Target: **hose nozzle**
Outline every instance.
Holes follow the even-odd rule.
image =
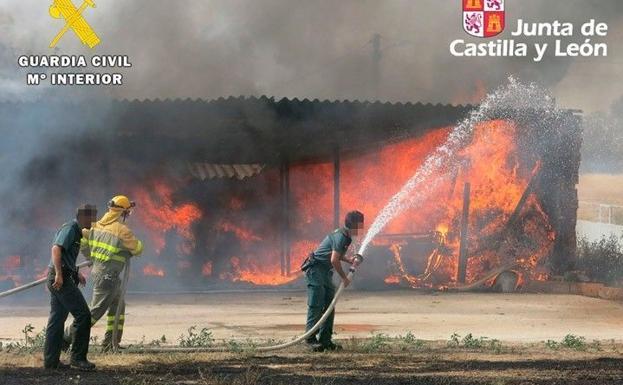
[[[353,266],[358,266],[364,261],[364,257],[360,254],[358,254],[358,253],[354,255],[353,260]]]

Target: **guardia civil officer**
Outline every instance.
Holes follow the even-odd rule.
[[[86,281],[83,275],[77,269],[76,262],[81,246],[81,241],[85,243],[86,239],[82,240],[82,229],[89,229],[92,223],[97,220],[97,211],[95,206],[86,204],[78,208],[76,218],[62,225],[55,235],[51,251],[51,259],[47,282],[47,287],[50,292],[51,300],[51,308],[47,326],[44,348],[44,368],[49,369],[64,369],[70,366],[81,370],[95,370],[95,365],[87,360],[88,347],[90,338],[91,320],[91,312],[77,284],[85,285]],[[71,328],[72,345],[70,365],[66,365],[60,361],[60,354],[64,344],[64,324],[70,312],[74,318]]]
[[[308,308],[306,326],[306,330],[310,330],[319,320],[334,298],[335,292],[335,287],[332,280],[334,269],[341,278],[345,287],[351,283],[342,267],[341,262],[354,263],[354,257],[346,257],[345,254],[352,241],[352,236],[356,236],[363,230],[364,216],[360,211],[352,211],[346,214],[344,226],[335,230],[324,238],[318,247],[303,264],[302,269],[305,273],[307,286],[308,302]],[[314,351],[338,350],[342,347],[332,342],[334,311],[330,315],[319,329],[318,335],[311,336],[306,341]]]

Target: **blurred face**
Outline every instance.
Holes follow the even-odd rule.
[[[356,225],[351,229],[350,230],[352,236],[358,236],[364,233],[364,223],[362,222],[358,222],[360,223],[356,223]]]
[[[80,228],[84,228],[89,229],[91,228],[92,223],[97,221],[97,212],[95,211],[80,211],[77,217],[78,225],[79,223]]]

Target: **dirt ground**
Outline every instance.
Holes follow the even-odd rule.
[[[617,205],[623,205],[623,174],[581,174],[578,186],[578,196],[581,201],[593,202]]]
[[[35,302],[17,299],[0,302],[0,336],[6,347],[0,354],[0,385],[45,384],[181,385],[322,384],[442,384],[446,385],[481,384],[508,385],[557,384],[566,385],[623,384],[623,345],[620,340],[623,315],[623,304],[583,296],[532,294],[432,293],[405,290],[373,292],[348,291],[339,303],[336,318],[336,340],[344,345],[344,351],[333,353],[313,353],[300,346],[273,353],[257,353],[247,346],[247,339],[263,345],[270,339],[287,340],[303,331],[305,292],[253,292],[165,295],[129,295],[124,343],[134,345],[122,355],[104,355],[91,348],[90,358],[100,367],[95,373],[43,371],[41,351],[6,351],[7,340],[20,340],[23,326],[29,323],[38,331],[45,325],[47,309],[44,291]],[[193,325],[209,328],[215,344],[243,347],[234,353],[150,353],[131,351],[165,335],[168,344],[179,344],[178,337]],[[568,333],[582,339],[579,346],[561,347],[561,342]],[[99,323],[92,334],[101,337],[104,331]],[[471,345],[464,341],[469,332],[475,337]],[[458,333],[457,344],[452,343],[452,333]]]
[[[426,293],[410,290],[398,290],[371,292],[347,290],[338,304],[335,323],[337,338],[365,338],[376,332],[394,336],[411,332],[422,340],[447,340],[452,333],[467,334],[514,342],[537,342],[549,339],[559,339],[568,334],[584,336],[588,340],[620,339],[623,327],[623,304],[599,299],[572,295],[456,293]],[[287,340],[303,331],[306,308],[305,292],[254,292],[171,295],[128,295],[124,340],[127,344],[158,339],[165,335],[167,340],[174,343],[191,326],[208,327],[216,340],[242,339],[265,340],[272,338]],[[26,324],[33,324],[36,332],[45,326],[49,309],[45,292],[41,290],[39,300],[28,303],[18,298],[0,301],[0,342],[22,338],[21,331]],[[92,335],[103,336],[105,323],[99,322],[94,328]]]
[[[595,222],[611,219],[614,224],[623,225],[623,183],[623,174],[610,175],[608,174],[585,174],[580,176],[578,187],[578,197],[580,201],[577,215],[578,219]],[[601,219],[599,204],[613,205],[610,219],[608,209],[604,207],[601,210]]]

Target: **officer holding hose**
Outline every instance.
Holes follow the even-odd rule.
[[[357,236],[363,230],[364,216],[360,211],[351,211],[346,214],[344,226],[327,235],[314,252],[310,254],[301,267],[305,273],[307,286],[308,300],[308,308],[306,330],[310,330],[320,319],[334,298],[335,292],[335,287],[332,280],[334,269],[338,274],[346,287],[351,283],[342,267],[341,262],[353,264],[354,258],[344,256],[352,241],[352,236]],[[314,335],[305,340],[313,351],[338,350],[342,347],[332,342],[334,315],[334,310],[319,329],[318,338]]]
[[[84,286],[86,280],[76,267],[76,262],[81,246],[84,242],[81,229],[89,229],[96,219],[97,211],[95,206],[86,204],[78,208],[76,219],[66,223],[56,233],[51,251],[51,258],[47,280],[47,287],[50,292],[51,298],[50,302],[51,308],[46,331],[44,350],[44,368],[49,369],[64,369],[69,366],[60,361],[60,354],[64,346],[63,335],[63,326],[70,312],[74,318],[71,328],[71,339],[72,345],[70,366],[81,370],[93,370],[96,366],[87,360],[91,326],[91,313],[78,285]]]

